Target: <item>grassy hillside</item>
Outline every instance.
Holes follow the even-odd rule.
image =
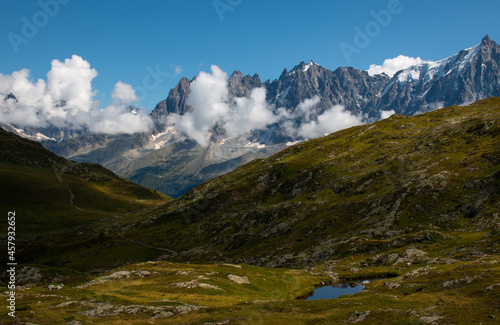
[[[42,222],[32,227],[45,230],[37,245],[28,245],[23,249],[32,262],[19,268],[19,282],[16,320],[0,312],[0,323],[73,324],[475,324],[497,324],[500,316],[500,199],[500,98],[490,98],[465,107],[454,106],[413,117],[398,115],[373,124],[355,127],[289,148],[267,159],[257,160],[195,188],[182,197],[157,206],[150,201],[141,201],[139,194],[116,179],[94,172],[95,165],[81,165],[55,160],[63,168],[54,170],[54,162],[41,159],[31,151],[27,160],[9,161],[6,157],[4,176],[39,184],[24,201],[33,212],[35,208],[50,221],[52,215],[42,204],[59,204],[71,214],[53,215],[60,223],[46,228]],[[341,279],[351,282],[367,278],[378,278],[358,294],[327,300],[306,301],[298,298],[312,291],[315,285]],[[75,225],[69,217],[75,215],[82,222]],[[134,212],[136,203],[145,208]],[[58,232],[67,226],[73,227],[70,231]],[[68,187],[75,190],[71,201]],[[56,285],[58,290],[49,290],[49,284]],[[38,220],[34,211],[30,223]],[[14,200],[18,197],[4,190]],[[8,298],[4,291],[0,299]]]
[[[500,98],[490,98],[465,107],[454,106],[412,117],[397,115],[373,124],[354,127],[289,148],[267,159],[257,160],[195,188],[179,199],[141,216],[143,222],[129,231],[127,235],[155,246],[167,248],[177,252],[168,258],[182,260],[221,260],[221,255],[228,260],[270,266],[299,266],[326,259],[364,252],[375,252],[415,242],[442,240],[451,232],[466,232],[487,231],[499,226],[500,131]]]
[[[73,162],[55,155],[36,143],[0,129],[0,176],[2,183],[0,190],[0,208],[6,215],[8,211],[16,211],[16,239],[19,246],[18,257],[31,260],[31,256],[23,256],[30,250],[34,250],[27,255],[43,255],[47,246],[55,242],[78,242],[83,239],[87,240],[98,235],[99,230],[91,227],[92,224],[114,216],[163,204],[167,198],[149,189],[139,186],[116,175],[99,165]],[[1,223],[1,234],[7,234],[7,223]]]

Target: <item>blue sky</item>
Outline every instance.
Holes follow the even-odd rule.
[[[132,85],[142,97],[140,105],[151,110],[184,75],[190,79],[201,71],[208,71],[213,63],[230,74],[236,69],[248,74],[258,73],[262,80],[278,78],[284,68],[290,69],[301,61],[313,60],[325,67],[333,70],[341,66],[351,66],[365,70],[372,64],[381,64],[384,60],[401,54],[426,60],[438,60],[475,45],[487,34],[495,41],[500,41],[500,0],[465,1],[389,0],[318,1],[206,0],[202,1],[116,0],[48,0],[34,1],[16,1],[0,0],[0,73],[5,75],[24,68],[31,70],[33,80],[45,79],[53,59],[63,60],[75,54],[88,61],[99,74],[92,82],[92,88],[98,91],[94,99],[105,104],[110,102],[114,85],[119,81]],[[343,53],[341,44],[350,44],[358,49],[347,56]],[[360,37],[356,47],[356,36],[358,29],[366,33],[367,27],[369,35],[360,43]],[[372,13],[390,13],[379,23]],[[27,29],[26,22],[35,26],[35,31]],[[145,87],[144,80],[153,74],[147,81],[149,86]]]

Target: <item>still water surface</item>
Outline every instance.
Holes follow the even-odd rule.
[[[305,299],[308,300],[329,299],[333,299],[347,294],[348,295],[358,293],[364,290],[366,284],[371,282],[367,280],[360,283],[353,284],[347,283],[339,283],[331,285],[320,287],[314,290],[313,294]]]

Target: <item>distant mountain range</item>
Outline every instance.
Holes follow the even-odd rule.
[[[336,105],[341,105],[345,110],[363,122],[377,121],[389,113],[413,115],[452,105],[464,105],[483,98],[500,95],[500,46],[486,35],[478,45],[436,62],[427,61],[400,71],[391,77],[385,74],[371,75],[367,72],[350,67],[341,67],[332,71],[312,62],[306,63],[302,62],[289,71],[285,68],[278,80],[262,82],[257,74],[245,76],[237,70],[227,80],[229,99],[249,98],[255,89],[264,88],[266,92],[266,101],[274,114],[291,116],[287,123],[274,122],[261,129],[250,130],[238,136],[227,136],[225,130],[217,126],[213,128],[208,146],[201,146],[189,138],[180,136],[173,123],[166,123],[167,117],[175,114],[182,116],[193,110],[188,101],[193,81],[183,77],[176,87],[172,89],[166,99],[158,103],[151,113],[155,126],[152,132],[132,135],[112,135],[94,134],[87,131],[64,130],[53,127],[41,129],[19,128],[14,125],[2,125],[5,129],[38,141],[55,153],[79,161],[98,163],[137,183],[160,191],[174,197],[180,196],[193,187],[217,176],[228,172],[256,158],[265,158],[291,145],[307,139],[305,133],[289,133],[288,127],[299,129],[307,125],[314,128],[317,122]],[[298,114],[304,103],[308,103],[307,114]],[[9,94],[11,100],[15,98],[15,94]]]

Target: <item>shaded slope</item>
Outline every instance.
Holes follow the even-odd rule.
[[[144,239],[154,245],[169,248],[180,253],[168,257],[182,260],[211,259],[219,260],[223,257],[235,261],[268,265],[299,265],[356,252],[373,251],[419,241],[430,241],[446,238],[446,231],[468,231],[493,228],[499,221],[499,166],[500,98],[490,98],[465,107],[454,106],[413,117],[398,115],[373,124],[355,127],[287,149],[267,159],[251,162],[230,173],[198,186],[181,198],[166,205],[145,216],[150,218],[150,224],[144,224],[129,232],[128,236]]]
[[[135,184],[118,176],[98,164],[78,163],[62,158],[50,152],[40,144],[0,129],[0,176],[2,180],[0,206],[3,211],[16,211],[16,240],[18,244],[18,258],[22,260],[24,244],[34,246],[42,242],[46,245],[61,240],[66,243],[76,241],[78,236],[71,235],[72,230],[112,216],[155,206],[165,202],[165,198],[153,191]],[[80,239],[92,237],[97,229],[80,233]],[[36,249],[36,256],[42,256],[48,248],[43,246]],[[3,223],[1,233],[7,234],[7,223]]]

